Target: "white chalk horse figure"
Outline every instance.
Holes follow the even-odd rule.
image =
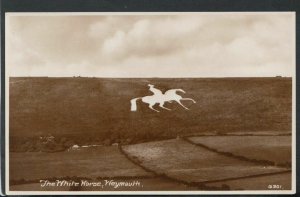
[[[142,100],[145,103],[149,104],[149,108],[157,112],[160,112],[152,107],[158,103],[160,107],[167,110],[172,110],[164,106],[165,101],[166,102],[170,102],[171,104],[174,100],[176,102],[184,108],[184,109],[189,110],[188,108],[181,103],[181,100],[189,100],[193,102],[194,103],[196,103],[197,102],[190,98],[184,98],[176,93],[177,91],[180,92],[185,93],[185,91],[181,89],[171,89],[167,91],[163,94],[159,89],[154,88],[154,85],[148,84],[149,88],[150,91],[153,92],[153,95],[149,96],[140,97],[132,99],[131,100],[131,111],[136,111],[137,109],[136,101],[138,100]]]

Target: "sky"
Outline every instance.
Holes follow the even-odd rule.
[[[9,76],[38,76],[61,77],[81,76],[86,77],[223,77],[248,77],[293,76],[295,68],[295,15],[291,12],[279,13],[172,13],[132,14],[126,13],[121,15],[109,13],[100,15],[95,13],[91,15],[77,14],[7,14],[6,19],[6,67]]]

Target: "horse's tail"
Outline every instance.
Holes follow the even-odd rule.
[[[136,98],[132,99],[131,99],[130,103],[131,101],[131,111],[136,111],[137,109],[136,101],[139,99],[141,99],[141,97]]]

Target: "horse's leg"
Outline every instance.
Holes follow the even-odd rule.
[[[196,103],[196,101],[190,98],[183,98],[180,100],[190,100],[194,103]]]
[[[163,106],[164,104],[164,102],[161,102],[159,106],[162,108],[170,111],[172,109],[167,108]]]
[[[149,108],[157,112],[160,112],[152,107],[156,104],[154,103],[149,103]]]
[[[181,100],[174,100],[184,108],[187,110],[190,110],[188,108],[183,105],[180,101]]]

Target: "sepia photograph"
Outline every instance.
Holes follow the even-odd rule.
[[[295,12],[147,12],[40,13],[12,13],[5,13],[6,131],[7,146],[6,163],[6,186],[9,194],[86,194],[215,194],[219,193],[244,194],[248,193],[271,194],[291,194],[295,192],[295,71],[296,67],[295,32]]]

